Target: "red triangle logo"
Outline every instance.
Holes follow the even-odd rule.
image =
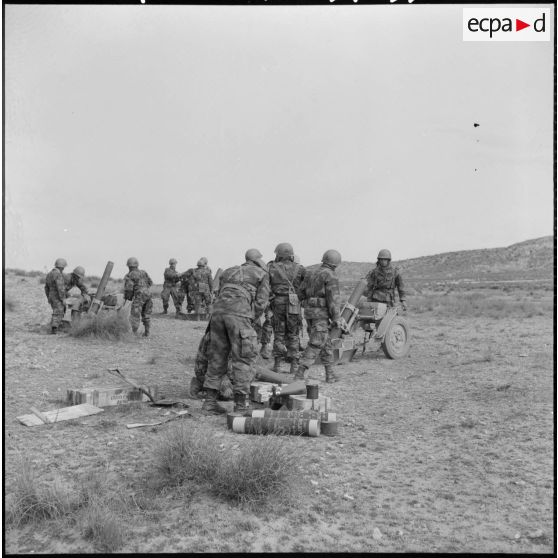
[[[521,20],[516,18],[516,31],[519,31],[525,28],[530,26],[530,24],[526,23],[525,22]]]

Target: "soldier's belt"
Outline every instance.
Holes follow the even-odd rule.
[[[325,297],[311,297],[306,300],[306,306],[311,307],[325,307],[327,306]]]

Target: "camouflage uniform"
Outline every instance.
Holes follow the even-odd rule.
[[[227,364],[230,353],[232,362],[233,388],[236,402],[237,395],[245,396],[249,394],[250,384],[253,378],[253,367],[257,354],[257,337],[252,323],[259,318],[268,304],[269,296],[269,281],[267,272],[250,260],[240,266],[235,266],[224,271],[221,277],[219,294],[214,304],[210,324],[209,359],[207,372],[204,383],[204,388],[218,391],[223,376],[227,373]]]
[[[51,328],[56,329],[60,326],[65,312],[65,306],[64,302],[67,290],[65,277],[61,269],[55,267],[47,274],[44,288],[47,299],[52,308]]]
[[[69,274],[64,274],[66,297],[68,296],[70,290],[74,287],[78,287],[80,291],[82,296],[88,296],[87,288],[84,283],[82,279],[77,275],[73,273]]]
[[[333,362],[333,352],[329,336],[330,322],[337,321],[340,317],[340,294],[338,281],[334,268],[323,262],[321,266],[317,271],[307,274],[298,292],[299,296],[303,304],[309,335],[309,341],[300,361],[301,365],[308,369],[320,354],[321,362],[326,366],[326,371]]]
[[[397,289],[400,301],[404,303],[406,299],[406,294],[404,288],[403,279],[398,268],[390,264],[384,267],[379,264],[366,275],[367,284],[367,288],[364,293],[369,301],[386,303],[389,306],[393,306],[395,302],[395,289]]]
[[[188,295],[192,302],[194,313],[207,313],[212,300],[213,290],[213,281],[211,269],[207,266],[199,265],[196,269],[192,269],[189,277],[188,288]]]
[[[290,259],[277,257],[275,261],[268,263],[270,286],[272,294],[271,306],[273,314],[273,325],[274,341],[273,354],[275,358],[284,356],[286,346],[287,359],[292,362],[298,362],[301,311],[300,304],[297,299],[295,304],[289,305],[289,296],[293,300],[306,274],[306,270],[302,265],[295,263]]]
[[[164,272],[164,280],[163,289],[161,293],[161,298],[163,302],[163,310],[166,314],[169,304],[169,298],[172,297],[176,312],[180,311],[183,300],[180,295],[178,287],[180,280],[180,274],[172,267],[167,267]]]
[[[189,287],[191,280],[191,276],[194,270],[193,269],[189,269],[180,275],[180,287],[182,304],[186,299],[186,310],[188,313],[193,312],[194,308],[192,296],[189,291]]]
[[[264,346],[270,343],[273,335],[273,331],[272,322],[273,314],[269,305],[264,312],[264,320],[263,325],[258,319],[254,324],[254,328],[256,332],[257,336],[258,343]]]
[[[124,278],[124,299],[132,301],[130,313],[130,323],[133,331],[136,332],[139,326],[141,320],[144,325],[146,334],[149,334],[150,324],[150,318],[152,311],[152,298],[150,288],[153,284],[151,279],[145,271],[136,268],[129,271]]]

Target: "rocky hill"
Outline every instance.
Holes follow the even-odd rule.
[[[553,277],[554,255],[554,240],[552,235],[519,243],[507,247],[450,252],[393,262],[405,273],[405,278],[414,283],[436,281],[491,281],[535,279],[552,281]],[[374,266],[376,262],[343,262],[338,269],[338,275],[342,283],[354,283]]]

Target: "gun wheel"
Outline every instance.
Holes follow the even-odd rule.
[[[385,334],[382,344],[382,348],[386,356],[391,359],[396,359],[405,357],[408,353],[410,349],[410,332],[408,323],[402,316],[395,316],[389,326]]]

